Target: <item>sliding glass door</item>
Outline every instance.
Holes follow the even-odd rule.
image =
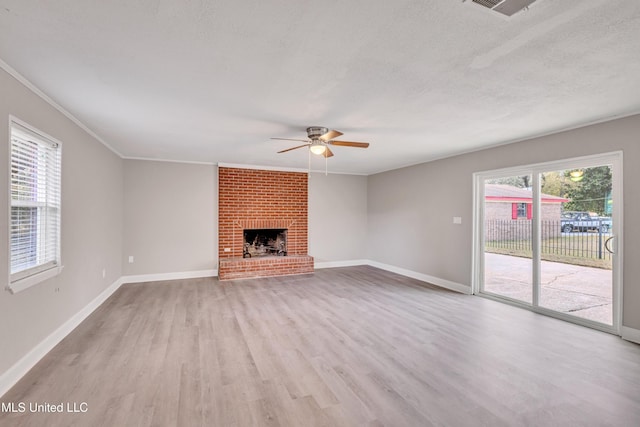
[[[485,242],[484,261],[485,269],[484,282],[484,291],[528,304],[533,303],[532,220],[532,195],[531,191],[532,175],[522,175],[494,176],[483,180],[484,194],[484,238]]]
[[[541,194],[541,207],[540,218],[541,244],[540,283],[539,306],[548,309],[608,325],[613,325],[613,253],[610,245],[613,241],[613,222],[611,214],[614,201],[612,197],[612,166],[605,164],[593,167],[546,171],[540,174]],[[555,210],[547,201],[547,193],[561,193],[564,199]],[[560,221],[555,220],[560,211]]]
[[[619,331],[621,237],[619,232],[621,224],[621,153],[603,155],[475,174],[475,262],[474,291],[482,295],[506,301],[539,312],[612,332]]]

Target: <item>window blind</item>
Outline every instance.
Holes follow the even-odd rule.
[[[57,266],[60,260],[61,149],[58,143],[19,124],[11,122],[11,179],[10,183],[11,205],[10,230],[10,271],[12,283],[22,279]]]

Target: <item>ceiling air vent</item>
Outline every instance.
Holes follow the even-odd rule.
[[[511,16],[527,7],[537,0],[472,0],[472,2],[480,5],[507,16]]]

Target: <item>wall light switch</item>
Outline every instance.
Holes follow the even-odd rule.
[[[133,263],[134,261],[134,256],[129,256],[128,261],[129,263]]]
[[[453,224],[462,224],[462,218],[460,217],[453,217]]]

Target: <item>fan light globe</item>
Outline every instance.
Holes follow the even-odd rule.
[[[310,146],[310,150],[313,154],[318,155],[323,155],[326,150],[326,146],[320,143],[317,143]]]

